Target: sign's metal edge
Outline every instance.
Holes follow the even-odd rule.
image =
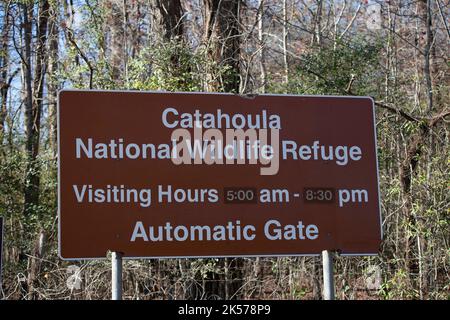
[[[58,256],[63,260],[68,260],[62,256],[61,251],[61,172],[60,157],[61,159],[60,136],[60,97],[61,93],[65,91],[65,89],[58,91],[57,102],[57,167],[58,165],[57,172],[58,175],[57,179],[58,189],[57,187],[58,206],[57,210],[58,216]]]
[[[117,93],[132,93],[165,94],[178,94],[201,95],[217,95],[236,96],[245,98],[247,96],[244,94],[227,93],[219,92],[201,92],[197,91],[189,92],[176,91],[138,90],[112,90],[90,89],[60,89],[58,92],[58,101],[60,92],[94,92]],[[355,99],[371,99],[373,102],[373,98],[369,96],[359,96],[327,95],[307,95],[285,94],[274,94],[252,94],[252,97],[268,97],[272,96],[277,97],[299,97],[322,98],[332,98]]]
[[[378,202],[378,212],[380,228],[380,246],[384,236],[383,231],[382,219],[381,210],[381,201],[380,186],[379,171],[378,150],[378,141],[377,134],[376,121],[375,102],[373,98],[369,97],[372,103],[373,129],[374,127],[374,142],[376,165],[377,180]]]

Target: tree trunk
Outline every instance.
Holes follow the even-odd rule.
[[[266,91],[266,65],[265,58],[266,52],[265,48],[266,44],[265,45],[264,28],[264,0],[260,0],[260,5],[258,10],[258,14],[257,18],[258,22],[258,40],[260,48],[260,54],[259,52],[260,58],[260,92],[264,94]]]
[[[22,55],[23,59],[22,62],[23,82],[24,86],[23,97],[25,112],[25,148],[27,159],[25,178],[23,215],[27,218],[33,214],[39,204],[40,168],[36,162],[39,152],[40,130],[44,84],[44,80],[46,69],[46,56],[45,56],[47,37],[47,28],[49,12],[49,1],[41,1],[38,14],[36,32],[36,46],[34,47],[35,61],[34,78],[32,78],[31,62],[32,60],[32,44],[31,40],[33,35],[32,26],[33,4],[22,4],[23,23],[22,28],[23,42]],[[38,265],[32,256],[28,261],[28,278],[26,284],[22,289],[29,293],[29,297],[33,298],[34,292],[34,283],[38,270]],[[27,224],[25,228],[25,235],[28,237],[30,232]],[[23,252],[20,258],[25,261],[26,257]]]
[[[289,79],[289,69],[287,51],[288,32],[287,25],[288,21],[287,16],[287,4],[286,0],[283,0],[283,24],[282,33],[283,39],[282,37],[283,43],[283,68],[284,66],[283,82],[285,85],[285,93],[287,93],[287,86]]]
[[[30,178],[34,178],[32,173],[34,137],[35,132],[34,129],[33,104],[32,74],[31,69],[31,47],[32,25],[32,16],[33,8],[26,4],[22,4],[23,14],[23,50],[22,54],[23,58],[22,64],[23,80],[23,86],[25,89],[23,92],[24,107],[25,109],[24,113],[25,121],[26,149],[28,160],[25,183],[25,187],[24,194],[25,198],[24,207],[24,214],[28,215],[28,210],[36,200],[36,193],[34,189]]]
[[[0,95],[1,99],[0,112],[0,145],[3,145],[4,127],[5,121],[7,113],[7,99],[9,88],[9,81],[8,77],[9,69],[9,52],[8,47],[9,43],[11,26],[10,12],[10,2],[4,4],[4,13],[2,29],[2,34],[0,48]]]
[[[47,37],[47,28],[49,13],[49,1],[42,1],[40,5],[39,11],[37,31],[37,42],[35,52],[35,67],[33,83],[33,87],[31,88],[31,23],[28,17],[32,8],[28,5],[24,5],[24,23],[25,27],[24,34],[25,45],[26,75],[25,121],[26,125],[25,131],[26,139],[27,165],[25,188],[24,212],[27,216],[39,202],[39,197],[40,175],[39,168],[36,164],[36,160],[39,152],[40,130],[45,74],[47,62],[45,53]]]
[[[322,45],[322,19],[323,1],[321,0],[317,0],[317,8],[314,19],[315,24],[314,27],[315,28],[314,33],[314,41],[320,48]]]
[[[109,39],[110,56],[109,60],[110,70],[110,75],[111,79],[120,85],[123,83],[124,59],[124,36],[123,15],[123,5],[122,0],[108,0],[104,2],[106,14],[104,29],[105,29],[105,34],[109,34]]]
[[[184,31],[183,18],[183,11],[180,0],[157,0],[156,2],[158,10],[158,14],[160,22],[159,25],[162,26],[163,42],[181,45],[185,45],[183,42]],[[186,86],[186,81],[184,78],[184,72],[192,70],[185,70],[185,65],[181,65],[179,49],[178,46],[171,46],[170,59],[170,67],[169,74],[179,79],[178,84],[180,89]]]
[[[430,64],[434,35],[432,31],[432,19],[431,4],[431,0],[420,0],[418,9],[421,20],[423,27],[425,35],[425,39],[419,42],[424,42],[424,55],[423,72],[425,80],[426,86],[427,106],[427,110],[428,114],[431,114],[433,110],[433,93],[432,72],[430,66]],[[419,36],[423,38],[423,34]]]
[[[56,159],[57,153],[57,100],[58,82],[57,78],[58,64],[58,40],[59,30],[58,25],[59,21],[58,16],[58,7],[52,4],[50,8],[49,29],[49,55],[47,88],[48,102],[48,120],[49,142],[53,157]]]
[[[161,19],[161,23],[163,26],[163,33],[165,41],[169,41],[176,38],[181,39],[184,33],[184,27],[182,19],[183,17],[183,12],[180,0],[156,0],[156,4],[158,8]]]
[[[209,91],[239,92],[240,88],[240,30],[239,26],[240,10],[241,1],[225,0],[203,0],[204,8],[204,41],[207,47],[208,60],[212,63],[219,65],[223,72],[216,73],[214,70],[207,70],[207,79],[206,90]]]

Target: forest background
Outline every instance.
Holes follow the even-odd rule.
[[[71,262],[61,261],[57,254],[57,171],[56,111],[57,93],[62,88],[228,92],[243,94],[284,93],[295,94],[358,95],[371,96],[375,99],[380,178],[382,221],[384,236],[380,254],[373,257],[336,257],[335,280],[338,299],[448,299],[450,291],[449,264],[450,164],[449,141],[449,0],[394,0],[390,1],[350,0],[72,0],[0,1],[0,214],[5,220],[3,287],[0,297],[6,299],[108,299],[110,295],[110,264],[108,260]],[[176,259],[129,261],[124,262],[124,299],[321,299],[321,262],[319,257],[284,257],[280,258]]]

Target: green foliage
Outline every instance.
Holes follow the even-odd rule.
[[[418,299],[418,294],[417,290],[411,289],[409,285],[408,286],[409,277],[408,273],[403,269],[398,269],[396,273],[392,277],[388,279],[382,284],[380,289],[379,294],[383,299],[391,300],[396,298],[405,299]]]
[[[222,272],[223,272],[219,266],[218,265],[218,259],[210,258],[212,259],[197,259],[193,261],[192,262],[190,266],[193,271],[195,270],[193,276],[197,273],[199,274],[201,279],[206,279],[210,273],[213,273],[218,274]]]
[[[20,215],[22,208],[22,202],[17,200],[21,198],[23,191],[24,183],[23,179],[25,159],[24,154],[16,149],[11,151],[7,151],[0,159],[0,212],[6,217],[14,215]]]
[[[162,43],[157,46],[143,49],[139,56],[129,61],[128,72],[128,87],[132,89],[144,90],[188,91],[186,92],[201,91],[202,85],[202,77],[199,69],[204,63],[205,56],[201,53],[194,52],[182,42],[176,40],[166,43]]]
[[[361,40],[357,40],[352,43],[337,42],[336,45],[331,44],[318,48],[311,48],[308,52],[301,55],[300,59],[294,61],[295,65],[294,70],[290,75],[290,81],[285,89],[281,84],[273,89],[279,91],[287,90],[288,93],[303,94],[336,95],[350,94],[357,95],[376,95],[376,79],[381,77],[377,67],[381,48],[380,44],[372,44]]]

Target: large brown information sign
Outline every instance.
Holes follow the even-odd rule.
[[[365,97],[265,95],[249,97],[227,94],[98,91],[64,90],[60,92],[58,112],[59,158],[59,248],[62,259],[85,259],[106,257],[108,250],[123,253],[123,257],[189,257],[315,255],[324,250],[332,250],[347,254],[364,255],[377,254],[382,236],[381,231],[373,100]]]

